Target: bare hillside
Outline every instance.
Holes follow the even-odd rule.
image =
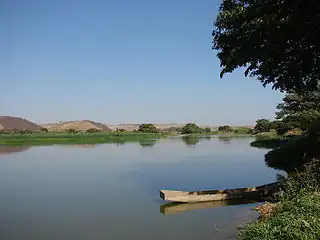
[[[41,126],[38,125],[32,122],[22,118],[16,117],[4,116],[0,116],[0,130],[14,130],[12,129],[19,130],[29,130],[33,131],[41,129]]]
[[[88,120],[83,120],[81,121],[76,121],[64,122],[49,124],[43,124],[42,127],[49,129],[47,130],[58,131],[64,131],[70,129],[74,129],[80,131],[85,131],[89,129],[95,129],[103,131],[113,131],[107,125],[100,123]]]

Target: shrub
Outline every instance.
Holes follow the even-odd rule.
[[[139,127],[138,131],[140,132],[147,133],[157,133],[158,131],[156,127],[157,126],[155,126],[152,124],[141,124]]]
[[[207,126],[204,130],[205,132],[210,133],[211,131],[212,130],[208,127]]]
[[[99,129],[93,128],[88,129],[86,132],[89,133],[94,133],[101,132],[101,130]]]
[[[73,134],[78,133],[78,131],[74,129],[68,129],[67,131],[68,133],[72,133]]]
[[[187,134],[200,133],[202,132],[202,129],[197,125],[193,123],[189,123],[187,124],[181,129],[181,133],[183,134]]]
[[[40,131],[43,132],[48,132],[48,129],[46,128],[41,128]]]
[[[125,132],[126,130],[121,128],[117,128],[116,131],[117,132]]]
[[[240,134],[253,134],[253,129],[246,127],[241,127],[239,128],[234,130],[235,133]]]
[[[233,131],[232,127],[228,125],[223,125],[225,126],[220,126],[218,127],[218,131],[223,132],[233,132]]]
[[[272,125],[270,121],[266,119],[258,119],[256,122],[256,124],[254,130],[257,133],[268,132],[272,129]]]
[[[255,222],[249,223],[246,227],[241,229],[239,238],[243,240],[261,239],[276,240],[280,239],[313,240],[320,240],[320,234],[320,174],[319,170],[320,164],[319,160],[314,159],[311,163],[305,165],[304,170],[293,175],[285,182],[282,188],[283,190],[283,195],[279,198],[280,202],[273,204],[273,210],[268,218],[262,218]]]

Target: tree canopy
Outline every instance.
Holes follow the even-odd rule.
[[[240,67],[246,67],[245,75],[255,77],[262,82],[264,86],[271,83],[273,88],[285,91],[292,90],[296,91],[311,90],[319,88],[320,72],[320,0],[267,0],[263,1],[255,0],[223,0],[213,28],[213,49],[218,51],[217,55],[220,60],[222,69],[220,76],[223,77],[225,73],[230,73]]]
[[[218,127],[218,131],[223,132],[233,132],[233,131],[232,127],[228,125],[223,125],[225,126],[220,126]]]
[[[258,133],[264,132],[268,132],[272,129],[272,125],[271,125],[272,123],[267,119],[258,119],[255,126],[254,131]]]
[[[187,124],[181,129],[181,133],[184,134],[200,133],[204,131],[199,127],[199,126],[194,123],[189,123]]]
[[[278,112],[276,112],[276,118],[282,120],[283,123],[291,129],[298,128],[305,131],[312,122],[320,118],[320,92],[315,91],[313,92],[307,92],[299,94],[295,93],[290,93],[286,95],[283,99],[283,103],[282,103],[277,106]]]
[[[147,133],[157,133],[158,131],[156,127],[157,126],[155,126],[152,124],[141,124],[139,127],[138,131],[140,132]]]

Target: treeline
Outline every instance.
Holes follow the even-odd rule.
[[[258,119],[255,129],[256,132],[274,131],[280,135],[299,132],[301,136],[292,137],[285,143],[266,154],[265,159],[270,167],[282,169],[288,173],[289,178],[285,182],[280,200],[264,213],[259,221],[250,223],[241,231],[240,239],[244,240],[261,239],[276,240],[280,239],[311,240],[320,240],[320,234],[320,141],[320,57],[319,24],[320,0],[302,1],[256,1],[227,0],[221,2],[218,14],[214,23],[213,35],[213,47],[217,52],[221,67],[221,77],[243,67],[245,76],[255,77],[265,86],[271,84],[273,89],[278,89],[286,93],[282,103],[277,106],[276,121],[269,121],[265,119]]]
[[[306,132],[311,123],[312,123],[320,118],[320,91],[312,91],[310,92],[306,91],[299,93],[289,93],[283,98],[283,102],[277,105],[276,120],[274,121],[270,121],[267,119],[260,119],[256,121],[256,125],[254,129],[255,133],[269,132],[273,131],[279,135],[300,135]]]

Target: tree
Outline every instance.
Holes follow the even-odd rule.
[[[212,130],[208,127],[207,126],[204,130],[205,132],[210,133],[211,131]]]
[[[288,132],[288,131],[294,129],[292,128],[288,125],[286,124],[282,121],[274,121],[270,123],[270,128],[275,130],[276,131],[278,135],[283,135]]]
[[[311,90],[319,89],[320,71],[320,43],[319,39],[320,33],[320,0],[268,0],[264,1],[258,0],[224,0],[221,4],[214,26],[213,33],[213,49],[218,51],[217,55],[220,60],[222,70],[220,75],[221,79],[226,73],[230,73],[240,67],[246,67],[245,76],[257,77],[264,85],[271,84],[274,89],[279,89],[285,91],[296,90],[294,91]]]
[[[86,131],[88,133],[94,133],[101,132],[101,130],[96,128],[91,128]]]
[[[156,127],[157,126],[155,126],[152,124],[141,124],[139,127],[138,131],[140,132],[147,133],[157,133],[158,131]]]
[[[256,124],[254,130],[255,132],[260,133],[264,132],[268,132],[273,128],[271,128],[272,126],[270,121],[266,119],[258,119],[256,122]]]
[[[283,102],[277,106],[278,112],[276,112],[276,118],[280,120],[287,126],[291,129],[298,128],[304,131],[306,131],[309,125],[314,121],[320,118],[320,91],[315,91],[313,92],[306,92],[298,94],[299,93],[289,93],[283,98]]]
[[[240,134],[253,134],[253,129],[248,127],[240,127],[236,129],[235,128],[234,132]]]
[[[200,133],[202,132],[202,129],[197,125],[193,123],[189,123],[187,124],[181,129],[181,133],[184,134]]]
[[[67,132],[73,134],[75,134],[79,132],[75,129],[67,129]]]
[[[117,127],[116,132],[125,132],[126,130],[122,128],[118,128]]]
[[[228,125],[223,125],[225,126],[220,126],[218,127],[218,131],[223,132],[233,132],[233,131],[232,127]]]

